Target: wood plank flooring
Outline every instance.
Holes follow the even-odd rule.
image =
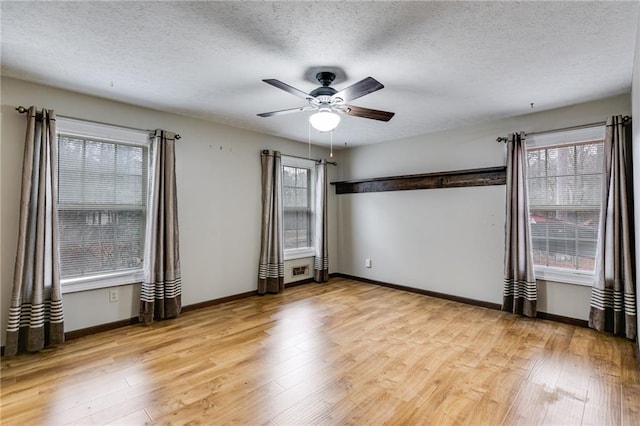
[[[122,425],[154,424],[339,425],[412,424],[517,425],[640,425],[640,377],[633,342],[569,325],[519,317],[510,314],[344,279],[332,279],[327,285],[310,284],[286,289],[284,294],[243,299],[182,314],[177,320],[130,326],[70,341],[60,348],[1,360],[1,424],[6,425],[113,424]]]

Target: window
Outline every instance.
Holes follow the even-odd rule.
[[[147,133],[114,127],[64,119],[58,119],[58,219],[60,260],[60,272],[64,292],[137,282],[142,278],[146,229],[146,212],[148,189],[148,175],[149,137]]]
[[[284,241],[285,259],[290,259],[313,256],[313,216],[313,177],[316,164],[312,161],[288,157],[283,157],[282,161],[283,167],[283,204],[284,226]]]
[[[580,284],[591,284],[594,271],[594,264],[597,241],[602,192],[601,183],[603,167],[604,137],[604,126],[535,136],[527,140],[529,214],[532,239],[533,254],[536,276],[540,278]]]

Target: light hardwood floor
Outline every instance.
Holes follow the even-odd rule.
[[[327,285],[310,284],[286,289],[285,294],[249,298],[185,313],[176,320],[131,326],[70,341],[57,349],[2,360],[1,417],[3,425],[112,424],[260,424],[283,425],[459,424],[478,425],[547,424],[640,425],[640,377],[633,342],[565,324],[523,318],[506,313],[343,279],[332,279]]]

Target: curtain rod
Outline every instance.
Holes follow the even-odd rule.
[[[307,160],[313,161],[317,163],[321,163],[321,160],[316,159],[312,159],[307,157],[295,156],[293,155],[281,154],[287,157],[289,157]],[[337,162],[334,162],[328,161],[325,163],[332,165],[337,166]]]
[[[561,128],[555,129],[545,130],[537,132],[526,133],[526,136],[546,134],[547,133],[551,133],[563,131],[575,130],[600,126],[605,125],[607,121],[600,121],[602,122],[597,122],[580,125]],[[499,137],[495,140],[498,142],[507,142],[509,138],[505,137]],[[627,122],[631,120],[632,116],[623,116],[623,122]]]
[[[76,120],[81,121],[98,124],[111,126],[124,128],[132,130],[149,132],[150,133],[155,132],[155,130],[137,128],[133,127],[120,125],[116,125],[109,123],[98,121],[78,118],[65,116],[61,115],[57,115],[58,117]],[[19,106],[14,109],[20,114],[27,113],[28,109],[22,106]],[[182,138],[179,134],[175,134],[175,139],[178,140]]]

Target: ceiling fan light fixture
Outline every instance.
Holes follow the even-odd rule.
[[[334,130],[338,125],[340,121],[340,116],[332,111],[328,108],[322,108],[316,113],[315,113],[309,117],[309,121],[312,126],[317,130],[321,132],[328,132]]]

